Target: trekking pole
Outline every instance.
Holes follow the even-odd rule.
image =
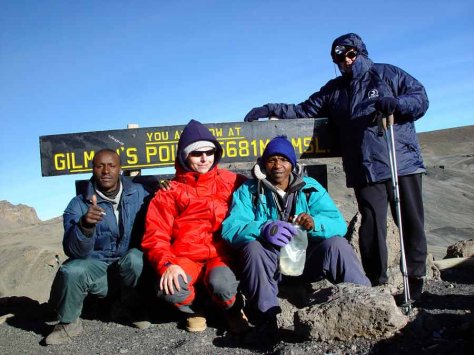
[[[403,278],[404,292],[404,302],[401,306],[405,314],[411,313],[412,302],[410,296],[406,261],[404,243],[402,225],[401,211],[397,169],[396,156],[394,133],[393,125],[394,123],[394,118],[392,113],[386,118],[382,118],[382,126],[384,133],[385,140],[386,140],[390,166],[392,186],[398,226],[401,252],[401,270]]]

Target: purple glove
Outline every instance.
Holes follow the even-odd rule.
[[[382,98],[377,101],[376,101],[374,106],[376,110],[386,116],[393,114],[399,107],[398,106],[398,101],[396,98],[390,97],[382,97]]]
[[[268,223],[263,227],[262,234],[267,241],[276,246],[282,247],[289,243],[293,236],[297,234],[297,228],[290,223],[278,220],[279,221],[273,221]]]
[[[245,122],[251,122],[255,120],[258,120],[258,118],[262,118],[270,116],[269,115],[269,111],[267,107],[265,106],[261,106],[263,107],[258,107],[254,108],[248,113],[247,114],[244,119]]]

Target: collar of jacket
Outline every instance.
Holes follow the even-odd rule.
[[[122,196],[126,195],[130,195],[134,193],[136,189],[132,181],[131,180],[120,175],[120,180],[123,187],[122,194]],[[86,193],[83,196],[85,200],[89,200],[93,194],[95,194],[94,186],[93,181],[94,177],[91,177],[89,181]],[[99,199],[103,199],[99,197],[98,195]]]
[[[298,162],[293,172],[291,173],[290,178],[289,186],[286,192],[290,193],[298,191],[304,187],[305,183],[302,178],[303,170],[302,166]],[[261,165],[258,163],[254,165],[252,171],[252,175],[256,178],[258,182],[258,187],[262,184],[272,191],[276,191],[276,190],[272,183],[268,181]],[[256,193],[260,193],[260,188],[258,188]]]
[[[218,170],[217,166],[212,167],[207,173],[202,174],[197,172],[191,171],[186,171],[181,167],[177,164],[176,175],[175,180],[193,186],[215,180],[218,174]]]
[[[352,79],[356,79],[357,80],[363,77],[371,68],[374,64],[372,60],[366,56],[364,55],[359,55],[352,66]]]

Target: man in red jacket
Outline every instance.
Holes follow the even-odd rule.
[[[206,320],[202,311],[195,301],[197,284],[202,284],[208,292],[213,302],[223,310],[230,331],[234,333],[244,332],[249,326],[242,312],[242,304],[237,294],[238,283],[235,267],[237,263],[232,250],[221,238],[221,224],[227,214],[233,192],[245,181],[245,177],[217,167],[222,155],[222,147],[208,129],[198,121],[191,120],[184,129],[179,139],[175,163],[176,175],[169,188],[158,190],[149,207],[146,219],[146,230],[142,242],[144,252],[158,276],[158,297],[175,306],[186,315],[186,329],[191,332],[206,330]]]

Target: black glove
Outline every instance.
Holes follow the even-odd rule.
[[[383,97],[377,101],[374,106],[376,110],[386,116],[393,114],[399,108],[398,101],[396,98],[390,97]]]
[[[258,120],[258,118],[262,118],[270,116],[269,115],[269,110],[266,106],[263,106],[254,108],[248,112],[244,119],[245,122],[251,122],[255,120]]]

